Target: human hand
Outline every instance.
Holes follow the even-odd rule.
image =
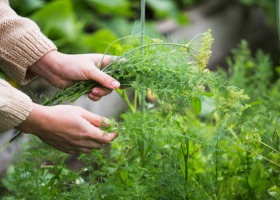
[[[106,88],[93,88],[91,92],[88,95],[89,98],[95,101],[99,100],[103,96],[109,94],[113,89],[117,89],[121,84],[116,80],[110,76],[98,69],[98,66],[103,65],[100,67],[106,67],[114,57],[110,56],[101,54],[84,54],[72,55],[64,54],[54,50],[49,52],[34,64],[28,68],[29,71],[42,77],[55,86],[60,88],[64,88],[72,84],[73,82],[81,80],[88,80],[92,79],[98,82]]]
[[[43,106],[33,103],[32,106],[33,108],[27,119],[20,124],[17,128],[21,131],[28,133],[31,133],[39,137],[40,139],[59,150],[70,154],[87,153],[91,153],[92,149],[99,149],[113,140],[114,140],[117,135],[116,133],[106,133],[99,128],[104,125],[109,125],[109,120],[94,114],[76,106],[64,105],[53,106],[49,107]]]

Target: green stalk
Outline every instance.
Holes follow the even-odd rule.
[[[188,198],[188,167],[189,151],[189,140],[188,138],[185,144],[181,143],[181,148],[183,155],[184,160],[184,164],[185,180],[185,187],[187,192],[186,197],[187,200]]]
[[[261,157],[272,164],[277,165],[275,166],[280,167],[280,164],[277,163],[262,155],[258,153],[254,152],[251,152],[256,154],[256,155]]]
[[[280,152],[267,144],[261,141],[257,141],[260,143],[274,151],[278,153]]]
[[[219,188],[218,181],[218,174],[219,168],[218,163],[219,165],[219,158],[218,160],[219,156],[218,150],[219,146],[219,135],[218,135],[215,147],[216,148],[215,151],[214,155],[215,157],[215,193],[217,197],[218,195]]]
[[[205,192],[205,190],[198,182],[194,177],[193,180],[197,185],[203,192],[205,195],[209,200],[213,200],[209,194],[208,194],[206,190]]]
[[[144,44],[144,40],[145,28],[145,0],[141,0],[141,20],[140,18],[141,22],[141,46],[145,45]],[[142,98],[141,111],[144,112],[145,110],[145,94],[146,93],[142,92]],[[144,56],[144,47],[142,50],[142,56]]]
[[[145,27],[145,0],[141,0],[141,14],[140,18],[141,28],[141,45],[142,47],[144,43]]]
[[[136,91],[134,91],[134,100],[133,105],[136,110],[137,108],[138,96],[138,92]]]
[[[250,166],[249,150],[247,146],[246,148],[246,163],[245,168],[246,166],[245,171],[246,182],[248,189],[248,194],[250,198],[250,199],[254,200],[255,198],[255,196],[253,191],[249,183],[249,173],[251,169]]]
[[[277,22],[278,36],[279,38],[277,39],[280,39],[280,12],[279,14],[280,10],[280,0],[277,0],[276,11]]]
[[[134,113],[136,112],[136,108],[133,106],[129,100],[129,99],[125,90],[116,89],[118,90],[116,90],[118,93],[122,98],[131,112]]]

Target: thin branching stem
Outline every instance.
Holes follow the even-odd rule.
[[[136,110],[132,104],[131,103],[125,90],[116,89],[118,90],[116,90],[118,93],[122,98],[131,112],[134,113],[136,112]]]

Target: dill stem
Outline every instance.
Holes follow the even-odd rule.
[[[136,111],[138,99],[138,92],[136,91],[134,91],[134,100],[133,105]]]
[[[194,177],[193,180],[197,185],[204,193],[208,198],[208,199],[212,200],[211,196],[205,191],[205,190],[198,182]]]
[[[184,161],[184,165],[185,181],[185,187],[187,192],[186,197],[187,200],[188,198],[188,167],[189,151],[189,140],[187,140],[185,144],[181,143],[181,147],[183,155]],[[186,149],[185,151],[184,146],[187,146],[185,147]]]
[[[125,90],[116,89],[118,90],[116,90],[118,93],[122,98],[126,104],[129,110],[133,113],[134,113],[136,112],[136,108],[133,107],[129,99]]]
[[[272,164],[276,165],[276,166],[280,167],[280,164],[279,164],[275,162],[260,154],[255,152],[252,153],[254,153],[258,156],[262,157],[264,159]]]
[[[149,47],[158,46],[162,45],[165,46],[174,46],[186,48],[188,51],[188,44],[171,43],[169,43],[171,42],[165,42],[161,43],[155,43],[142,45],[131,50],[122,55],[122,58],[126,57],[127,55],[131,54],[136,51]],[[109,68],[107,67],[103,69]],[[113,63],[114,62],[110,63],[113,64]],[[107,65],[110,66],[110,65],[111,64]]]
[[[141,45],[142,47],[144,43],[145,27],[145,0],[141,0],[141,6],[140,11],[141,9],[140,13],[141,12],[140,20],[141,26]]]
[[[276,152],[280,152],[267,144],[261,141],[258,142],[260,143],[267,147]]]
[[[140,18],[141,26],[141,46],[145,45],[144,44],[144,40],[145,28],[145,0],[141,0],[141,20]],[[143,90],[142,95],[141,99],[142,97],[141,111],[144,112],[145,110],[145,95],[144,91]],[[144,55],[144,48],[142,48],[142,58]]]
[[[248,189],[248,191],[250,199],[253,199],[251,200],[255,199],[254,194],[254,193],[249,182],[249,174],[251,169],[250,166],[250,161],[249,154],[250,152],[247,146],[246,148],[246,161],[245,168],[246,166],[245,170],[245,174],[244,174],[246,178],[246,182]]]
[[[276,10],[277,18],[277,22],[278,36],[279,38],[277,39],[280,39],[280,12],[279,14],[280,10],[280,0],[277,0],[276,5]]]

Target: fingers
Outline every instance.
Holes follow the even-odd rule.
[[[104,86],[110,89],[116,89],[120,87],[120,83],[115,79],[104,72],[102,71],[97,68],[93,68],[88,76],[89,79],[92,79],[98,82]]]
[[[96,142],[100,144],[107,144],[114,140],[117,136],[117,133],[109,133],[99,128],[101,125],[98,127],[92,126],[88,128],[88,132],[84,134],[84,138],[83,138],[85,141],[89,141],[89,143],[94,142]],[[108,121],[104,121],[100,124],[102,124],[102,126],[107,126],[109,125]],[[98,121],[97,119],[96,121]]]
[[[48,123],[39,123],[40,126],[32,132],[40,133],[36,134],[40,139],[61,151],[72,154],[83,153],[90,153],[94,149],[99,149],[112,141],[117,137],[117,133],[108,133],[100,129],[105,126],[108,126],[110,123],[109,119],[100,116],[90,112],[82,108],[74,106],[59,105],[57,106],[45,107],[41,106],[44,110],[40,112],[40,117],[38,119],[44,118]]]
[[[85,135],[86,139],[90,140],[103,144],[107,144],[113,140],[117,137],[117,133],[107,133],[100,129],[101,126],[109,126],[110,124],[110,120],[104,117],[102,117],[92,113],[85,110],[83,110],[83,118],[87,120],[89,123],[93,125],[94,126],[88,126],[88,130],[87,128],[88,134]]]
[[[87,71],[86,76],[88,79],[92,79],[98,82],[104,86],[110,89],[115,89],[119,88],[120,84],[117,80],[107,74],[99,69],[98,66],[102,65],[101,66],[102,68],[106,67],[112,60],[116,58],[115,56],[112,56],[100,54],[87,54],[89,55],[89,59],[93,62],[96,67],[92,69],[89,71]]]
[[[105,88],[93,88],[91,92],[88,95],[89,98],[94,101],[97,101],[101,99],[101,97],[107,95],[113,91]]]
[[[65,146],[63,146],[57,145],[57,141],[48,141],[47,143],[52,146],[61,151],[69,154],[73,154],[76,155],[82,153],[89,154],[93,151],[91,150],[99,150],[105,147],[106,145],[107,144],[102,144],[91,140],[87,140],[82,143],[77,143],[76,146],[70,143],[64,143]]]
[[[69,150],[67,150],[67,153],[73,154],[71,151],[75,153],[84,153],[88,154],[92,152],[92,150],[98,150],[103,148],[108,144],[114,139],[116,138],[117,134],[115,133],[107,133],[99,129],[98,131],[96,130],[83,139],[84,140],[83,145]]]
[[[92,56],[91,58],[93,62],[94,62],[96,66],[100,66],[101,64],[101,68],[103,68],[107,66],[107,65],[118,57],[114,56],[101,54],[91,54]]]
[[[100,116],[90,112],[86,110],[82,110],[82,117],[87,120],[90,124],[96,127],[100,127],[105,124],[108,125],[109,125],[110,122],[109,119]]]

